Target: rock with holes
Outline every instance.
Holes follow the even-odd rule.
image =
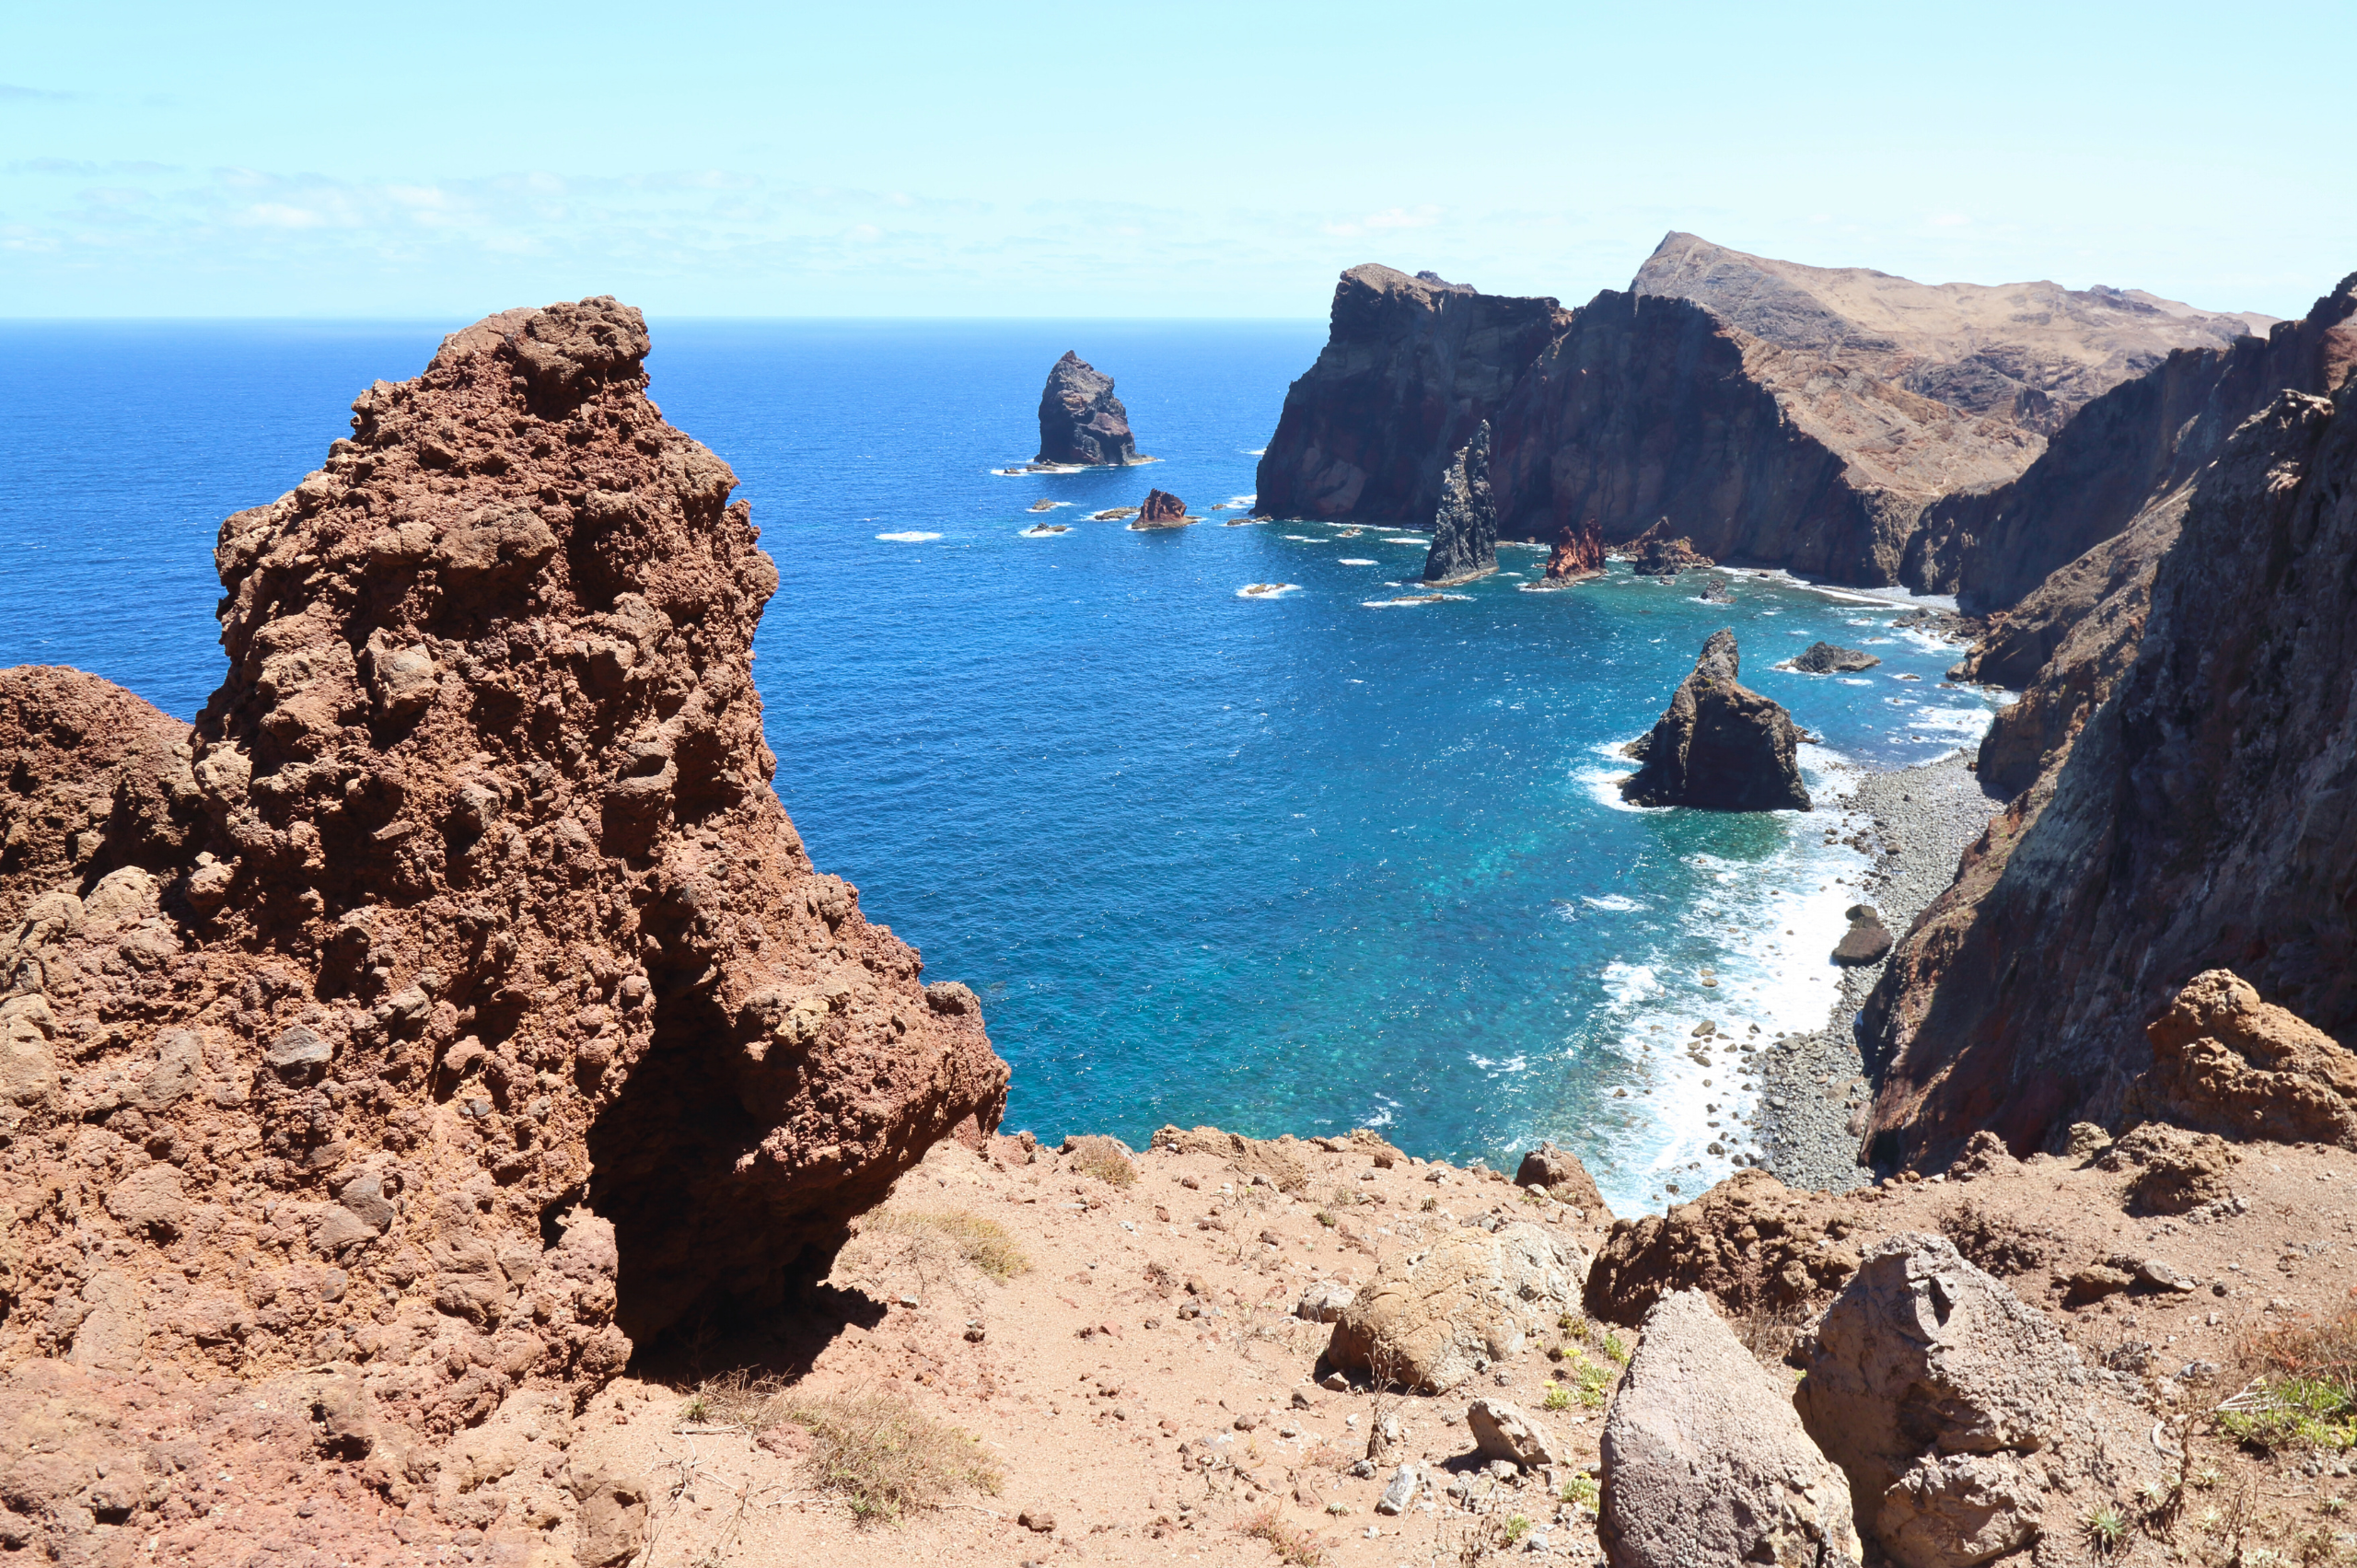
[[[12,1214],[0,1298],[22,1352],[113,1374],[161,1366],[204,1383],[351,1363],[377,1449],[487,1429],[519,1388],[565,1381],[585,1399],[641,1345],[691,1313],[773,1307],[826,1270],[850,1223],[944,1135],[995,1124],[1006,1080],[970,990],[923,981],[917,954],[862,914],[854,889],[814,867],[773,790],[750,644],[777,577],[726,462],[665,421],[647,395],[645,325],[628,306],[600,298],[493,316],[448,338],[416,378],[365,389],[320,467],[278,500],[227,518],[216,541],[226,668],[193,726],[78,671],[0,670],[0,1127],[19,1188],[80,1195]]]
[[[1783,1381],[1760,1367],[1701,1292],[1686,1290],[1666,1295],[1650,1310],[1601,1438],[1600,1534],[1611,1568],[1678,1568],[1701,1562],[1805,1568],[1855,1562],[1861,1555],[1846,1479],[1803,1430]]]

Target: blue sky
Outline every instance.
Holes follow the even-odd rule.
[[[503,306],[609,291],[668,316],[1322,316],[1337,271],[1368,259],[1573,303],[1625,281],[1666,230],[1815,263],[1868,265],[1929,281],[2037,278],[2145,287],[2207,307],[2296,314],[2357,262],[2341,69],[2357,43],[2357,5],[2335,3],[1903,6],[980,4],[535,6],[112,5],[84,2],[0,12],[0,316],[472,317]]]

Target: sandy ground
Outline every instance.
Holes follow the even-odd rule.
[[[1329,1328],[1294,1317],[1294,1305],[1314,1280],[1364,1281],[1382,1260],[1485,1214],[1535,1221],[1593,1248],[1605,1230],[1492,1174],[1411,1162],[1378,1170],[1365,1154],[1313,1152],[1311,1187],[1288,1198],[1210,1155],[1139,1154],[1134,1186],[1108,1186],[1052,1153],[994,1138],[984,1152],[944,1144],[900,1183],[887,1214],[962,1212],[997,1222],[1028,1256],[1030,1267],[1001,1283],[913,1232],[877,1230],[846,1249],[831,1283],[866,1305],[819,1353],[795,1397],[882,1389],[977,1435],[1005,1473],[999,1493],[971,1493],[896,1524],[863,1525],[809,1481],[806,1436],[790,1424],[760,1433],[688,1420],[693,1376],[614,1385],[575,1423],[575,1440],[613,1445],[653,1480],[652,1545],[636,1568],[716,1568],[723,1563],[1276,1563],[1280,1550],[1245,1529],[1270,1516],[1336,1568],[1479,1561],[1490,1553],[1585,1564],[1600,1561],[1591,1512],[1559,1496],[1595,1460],[1603,1413],[1546,1392],[1583,1362],[1613,1370],[1601,1323],[1537,1344],[1469,1384],[1435,1398],[1320,1386]],[[2236,1347],[2247,1335],[2338,1307],[2357,1285],[2357,1156],[2335,1149],[2258,1147],[2234,1167],[2238,1203],[2210,1220],[2131,1218],[2121,1206],[2125,1176],[2049,1156],[1958,1179],[1898,1182],[1847,1194],[1792,1195],[1795,1227],[1852,1252],[1891,1231],[1946,1229],[2055,1318],[2120,1393],[2189,1436],[2198,1487],[2166,1527],[2112,1562],[2224,1562],[2224,1531],[2242,1527],[2249,1542],[2338,1530],[2346,1456],[2254,1456],[2207,1434],[2206,1412],[2240,1385]],[[1475,1460],[1463,1411],[1478,1395],[1513,1399],[1560,1441],[1567,1462],[1550,1477],[1491,1478]],[[2066,1309],[2070,1272],[2119,1256],[2162,1258],[2197,1282],[2192,1291],[2136,1290]],[[1376,1496],[1402,1457],[1434,1466],[1463,1496],[1427,1493],[1403,1516],[1376,1514]],[[1348,1473],[1387,1413],[1401,1423],[1403,1442],[1364,1477]],[[1791,1325],[1753,1326],[1771,1364]],[[570,1562],[565,1528],[552,1527],[543,1551]],[[1510,1527],[1527,1531],[1508,1554],[1499,1544]]]

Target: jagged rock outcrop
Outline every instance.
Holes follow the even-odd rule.
[[[1665,238],[1635,275],[1633,293],[1687,298],[1747,333],[1783,346],[1815,353],[1969,414],[1993,417],[2049,435],[2064,425],[2081,405],[2123,380],[2141,375],[2177,350],[2223,348],[2249,334],[2265,335],[2274,319],[2252,313],[2209,312],[2136,290],[2104,287],[2071,291],[2050,282],[1923,285],[1866,268],[1821,268],[1742,253],[1675,231]]]
[[[1329,339],[1313,366],[1289,387],[1279,423],[1257,468],[1255,514],[1424,527],[1438,506],[1444,469],[1483,421],[1492,419],[1515,383],[1566,317],[1553,299],[1499,296],[1369,263],[1344,272],[1333,296]]]
[[[2349,382],[2334,401],[2287,391],[2237,432],[2192,487],[2180,535],[2154,575],[2151,617],[2132,665],[2081,731],[2064,761],[2003,811],[1891,958],[1864,1020],[1876,1060],[1887,1063],[1871,1113],[1868,1148],[1877,1161],[1938,1167],[1975,1128],[1994,1128],[2017,1153],[2057,1145],[2073,1122],[2113,1124],[2154,1059],[2143,1029],[2179,986],[2202,970],[2227,967],[2337,1040],[2357,1029],[2357,816],[2344,808],[2357,751],[2347,693],[2357,659],[2357,430]]]
[[[1491,488],[1489,470],[1490,428],[1485,421],[1478,427],[1472,438],[1453,456],[1444,474],[1440,498],[1432,523],[1433,535],[1422,574],[1423,582],[1439,585],[1461,584],[1496,572],[1497,517]]]
[[[1759,1564],[1774,1568],[1840,1568],[1862,1556],[1846,1480],[1805,1432],[1784,1382],[1762,1369],[1702,1294],[1684,1290],[1666,1296],[1645,1315],[1643,1336],[1609,1411],[1601,1444],[1599,1534],[1611,1568],[1678,1568],[1699,1562]]]
[[[1787,668],[1795,671],[1808,673],[1833,673],[1860,671],[1876,667],[1882,662],[1877,656],[1818,641],[1789,661]]]
[[[1716,563],[1709,557],[1696,551],[1688,537],[1670,537],[1666,530],[1666,517],[1629,543],[1627,550],[1636,575],[1673,579],[1684,571],[1709,567]]]
[[[1151,489],[1139,509],[1135,521],[1130,526],[1136,529],[1178,527],[1194,520],[1187,515],[1185,503],[1180,498],[1156,488]]]
[[[1643,806],[1685,806],[1735,812],[1812,808],[1796,763],[1799,730],[1781,704],[1739,684],[1739,655],[1732,629],[1724,629],[1709,637],[1696,664],[1651,732],[1626,749],[1643,764],[1620,785],[1624,798]]]
[[[852,888],[815,870],[774,793],[749,662],[754,626],[778,580],[725,462],[664,421],[647,397],[640,314],[601,298],[494,316],[450,337],[417,379],[369,387],[324,466],[275,503],[230,517],[218,538],[226,678],[191,729],[70,670],[0,673],[0,772],[31,787],[0,794],[6,839],[0,949],[9,1124],[1,1158],[16,1193],[0,1357],[257,1377],[328,1365],[344,1369],[354,1450],[477,1425],[520,1385],[561,1381],[586,1396],[646,1339],[694,1314],[775,1307],[824,1269],[853,1219],[954,1126],[995,1121],[1006,1078],[965,987],[923,985],[916,954],[861,914]]]
[[[1703,1290],[1736,1316],[1788,1313],[1822,1304],[1853,1274],[1860,1258],[1853,1247],[1837,1244],[1858,1222],[1852,1207],[1836,1194],[1790,1191],[1767,1171],[1740,1170],[1694,1200],[1662,1214],[1617,1221],[1589,1272],[1585,1295],[1585,1311],[1605,1321],[1635,1326],[1666,1295],[1683,1290]]]
[[[1062,465],[1126,465],[1140,461],[1123,405],[1114,394],[1114,381],[1069,351],[1051,368],[1038,412],[1041,443],[1034,461]]]
[[[1577,530],[1567,525],[1560,530],[1544,567],[1543,583],[1550,586],[1565,586],[1599,577],[1605,574],[1606,554],[1600,522],[1591,517]]]
[[[1449,1233],[1426,1250],[1387,1258],[1337,1320],[1326,1356],[1335,1368],[1367,1372],[1382,1380],[1436,1394],[1459,1386],[1495,1360],[1515,1353],[1527,1337],[1541,1332],[1579,1305],[1590,1259],[1577,1245],[1528,1223],[1512,1223],[1490,1231],[1469,1226]]]
[[[1794,1353],[1805,1373],[1794,1400],[1810,1437],[1848,1477],[1860,1529],[1902,1568],[1965,1568],[2029,1546],[2049,1530],[2073,1530],[2095,1506],[2125,1503],[2160,1471],[2160,1457],[2144,1438],[2134,1408],[2109,1397],[2051,1321],[1961,1255],[1945,1237],[1916,1234],[1891,1237],[1868,1250],[1858,1272]]]
[[[2241,1141],[2310,1142],[2357,1149],[2357,1056],[2289,1010],[2265,1003],[2256,990],[2230,971],[2217,969],[2193,977],[2145,1031],[2154,1053],[2154,1069],[2134,1087],[2132,1109],[2185,1128],[2211,1132]]]

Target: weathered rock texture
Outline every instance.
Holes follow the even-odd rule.
[[[1826,1568],[1855,1563],[1862,1554],[1846,1480],[1804,1431],[1786,1387],[1759,1365],[1702,1294],[1683,1290],[1665,1297],[1645,1317],[1642,1340],[1611,1407],[1601,1442],[1600,1538],[1612,1568],[1677,1568],[1698,1562]]]
[[[860,915],[852,888],[816,872],[771,787],[749,644],[776,579],[725,462],[664,422],[646,396],[639,313],[604,298],[494,316],[449,338],[417,380],[370,387],[324,466],[278,501],[227,519],[217,550],[227,676],[191,731],[93,678],[52,669],[0,673],[0,987],[8,1108],[0,1155],[15,1209],[0,1357],[258,1377],[323,1364],[345,1369],[354,1451],[476,1424],[518,1385],[561,1383],[583,1398],[646,1337],[706,1309],[775,1306],[826,1265],[854,1216],[957,1123],[995,1121],[1006,1077],[964,987],[921,985],[916,954]]]
[[[1157,488],[1151,489],[1138,511],[1137,519],[1131,525],[1134,529],[1178,527],[1193,520],[1188,517],[1183,500]]]
[[[1550,585],[1567,585],[1604,575],[1606,554],[1600,522],[1591,517],[1576,529],[1567,525],[1559,531],[1544,568],[1544,583]]]
[[[1576,1155],[1550,1142],[1524,1154],[1513,1180],[1518,1186],[1536,1189],[1582,1211],[1588,1219],[1608,1224],[1613,1216],[1594,1179]]]
[[[2177,350],[2222,348],[2271,327],[2274,319],[2252,313],[2212,313],[2138,291],[2099,286],[2074,292],[2049,282],[1928,285],[1864,268],[1818,268],[1738,252],[1686,233],[1668,234],[1636,274],[1633,293],[1690,299],[1742,331],[1785,347],[1815,353],[1969,414],[1992,417],[2049,434],[2061,427],[2080,406],[2117,384],[2146,372]]]
[[[1690,540],[1684,537],[1669,537],[1666,517],[1630,542],[1626,552],[1637,575],[1673,579],[1684,571],[1713,566],[1714,561],[1695,550]]]
[[[1444,474],[1440,499],[1432,522],[1432,540],[1422,578],[1427,583],[1449,585],[1469,581],[1496,572],[1497,517],[1491,487],[1489,467],[1490,428],[1484,421],[1469,442],[1453,456]]]
[[[1257,515],[1424,526],[1439,505],[1443,471],[1484,420],[1492,419],[1521,375],[1566,318],[1554,299],[1495,296],[1369,263],[1343,273],[1333,297],[1329,340],[1312,367],[1292,385],[1256,476]]]
[[[1039,410],[1040,446],[1035,462],[1089,465],[1124,465],[1140,461],[1124,407],[1113,391],[1114,381],[1069,351],[1051,368]]]
[[[2314,1142],[2357,1149],[2357,1056],[2285,1008],[2266,1004],[2256,990],[2230,971],[2220,970],[2196,975],[2145,1031],[2154,1057],[2153,1069],[2135,1087],[2132,1109],[2178,1125],[2248,1141]]]
[[[2131,1408],[2108,1397],[2049,1319],[1961,1256],[1946,1237],[1921,1234],[1891,1237],[1868,1251],[1859,1271],[1795,1352],[1805,1374],[1794,1401],[1809,1434],[1848,1477],[1861,1530],[1903,1568],[1964,1568],[2029,1546],[2048,1530],[2073,1531],[2097,1504],[2127,1505],[2161,1466]]]
[[[1831,956],[1836,964],[1853,966],[1874,963],[1886,956],[1893,945],[1893,937],[1872,905],[1853,905],[1845,912],[1852,924],[1837,943]]]
[[[1795,671],[1809,673],[1855,672],[1876,667],[1882,662],[1879,656],[1819,641],[1789,661],[1789,668]]]
[[[2065,761],[2006,808],[1891,958],[1864,1025],[1885,1071],[1871,1113],[1870,1149],[1878,1162],[1942,1165],[1975,1128],[1992,1127],[2017,1152],[2057,1145],[2074,1121],[2117,1124],[2133,1086],[2154,1063],[2143,1028],[2178,987],[2204,970],[2228,968],[2338,1040],[2357,1028],[2357,815],[2345,808],[2357,748],[2347,695],[2357,657],[2357,424],[2347,383],[2336,401],[2288,391],[2238,432],[2192,486],[2181,534],[2154,572],[2152,618],[2132,664],[2079,734]]]
[[[1680,1290],[1704,1290],[1734,1315],[1782,1314],[1820,1303],[1849,1280],[1860,1262],[1856,1248],[1840,1244],[1858,1222],[1854,1206],[1831,1194],[1792,1191],[1764,1170],[1741,1170],[1696,1199],[1660,1214],[1617,1221],[1589,1272],[1585,1295],[1586,1312],[1606,1321],[1634,1326],[1666,1295]]]
[[[1578,1308],[1590,1259],[1578,1246],[1532,1225],[1519,1222],[1490,1231],[1469,1226],[1446,1235],[1427,1250],[1387,1259],[1337,1321],[1327,1354],[1334,1367],[1368,1372],[1379,1380],[1435,1393],[1457,1387],[1497,1360],[1517,1353],[1527,1338],[1552,1326],[1560,1315]]]
[[[1732,629],[1724,629],[1709,638],[1695,666],[1652,731],[1627,749],[1643,765],[1620,785],[1624,798],[1644,807],[1678,805],[1733,811],[1810,809],[1810,798],[1800,777],[1796,759],[1800,733],[1782,705],[1738,684],[1739,655]]]

